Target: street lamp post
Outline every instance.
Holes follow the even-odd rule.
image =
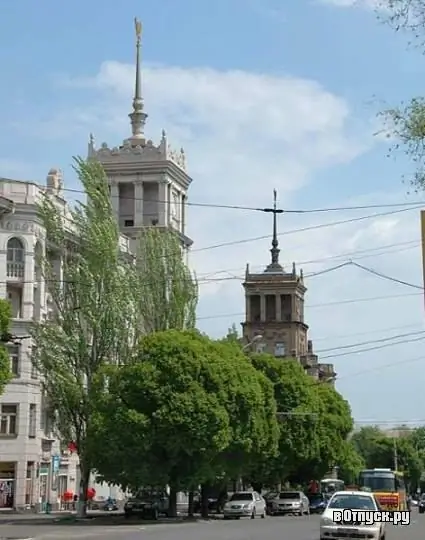
[[[261,335],[255,335],[251,341],[244,346],[243,345],[242,351],[244,352],[251,349],[253,345],[263,339],[263,336]]]

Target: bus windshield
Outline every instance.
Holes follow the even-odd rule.
[[[366,472],[360,473],[360,486],[369,488],[371,491],[376,492],[382,491],[385,492],[395,492],[397,488],[396,487],[396,482],[395,475],[392,471],[384,472],[377,472],[370,471]]]

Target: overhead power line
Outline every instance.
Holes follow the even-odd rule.
[[[356,348],[362,346],[374,344],[382,343],[398,339],[406,338],[425,334],[425,331],[421,331],[411,332],[402,334],[398,334],[382,338],[349,344],[341,345],[335,347],[315,350],[315,353],[319,354],[320,353],[346,349]],[[391,343],[387,345],[392,345]]]
[[[326,213],[344,211],[353,211],[377,209],[392,208],[406,208],[425,204],[425,201],[411,201],[409,202],[400,202],[381,204],[376,204],[328,207],[324,207],[305,209],[282,209],[280,213],[301,214],[305,214]],[[180,205],[184,204],[188,206],[205,208],[239,210],[245,211],[266,212],[266,208],[251,206],[247,206],[236,204],[228,204],[186,201],[184,202],[179,202]],[[142,197],[129,196],[117,195],[119,196],[110,195],[111,198],[118,198],[122,200],[143,201]],[[85,190],[74,188],[63,188],[63,191],[77,194],[86,195]],[[164,204],[169,204],[171,201],[159,199],[150,199],[149,202]],[[39,186],[43,188],[45,186]]]
[[[421,239],[412,240],[380,245],[370,248],[339,253],[319,258],[295,261],[295,264],[299,267],[304,267],[308,265],[317,264],[324,262],[343,258],[353,260],[361,260],[366,258],[377,257],[383,255],[394,253],[398,253],[418,247],[421,243]],[[245,272],[245,267],[240,266],[236,268],[219,269],[208,272],[197,273],[198,277],[202,276],[207,277],[222,273],[241,272]],[[259,265],[251,268],[255,271],[258,267],[259,272],[265,267]]]
[[[363,303],[400,298],[400,299],[407,298],[414,296],[423,296],[422,293],[407,293],[409,294],[384,295],[380,296],[370,297],[356,298],[344,299],[337,301],[327,302],[315,304],[306,304],[306,308],[310,309],[315,308],[322,308],[347,304]],[[205,320],[227,318],[241,316],[246,314],[243,312],[234,312],[232,313],[224,313],[216,315],[202,316],[197,318],[197,320]]]
[[[363,216],[325,223],[313,225],[295,229],[291,229],[277,234],[279,237],[311,231],[315,230],[319,230],[336,226],[359,222],[371,219],[375,219],[381,217],[399,214],[404,212],[422,208],[422,206],[412,206],[414,207],[404,208],[400,210],[395,210],[386,212],[371,214]],[[225,242],[191,250],[192,253],[215,249],[259,241],[267,239],[270,239],[270,234],[260,236]]]
[[[425,335],[423,335],[418,337],[409,339],[402,340],[397,342],[389,343],[384,344],[352,351],[332,354],[324,356],[321,356],[321,360],[333,358],[339,358],[345,356],[368,352],[377,350],[398,345],[421,341],[425,340]]]

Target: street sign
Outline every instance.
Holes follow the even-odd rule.
[[[58,473],[60,465],[60,457],[59,455],[55,455],[52,459],[52,470],[53,474]]]

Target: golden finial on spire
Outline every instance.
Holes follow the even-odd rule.
[[[141,21],[136,18],[138,17],[135,17],[134,22],[135,26],[136,38],[138,43],[140,43],[142,32],[142,25]]]

